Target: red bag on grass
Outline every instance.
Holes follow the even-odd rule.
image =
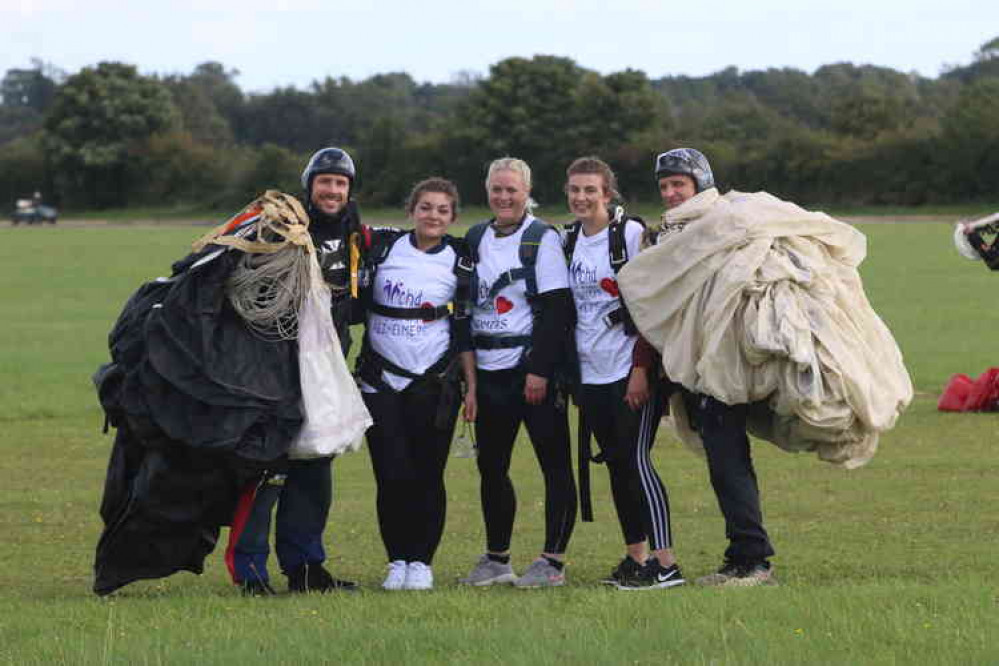
[[[974,380],[963,374],[955,374],[949,380],[938,402],[938,411],[946,411],[966,412],[973,411],[993,411],[999,409],[999,367],[991,367]]]

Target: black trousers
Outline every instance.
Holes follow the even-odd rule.
[[[377,509],[380,531],[389,561],[421,562],[430,565],[442,537],[446,514],[446,497],[444,474],[458,407],[456,403],[442,428],[435,427],[435,419],[440,401],[442,384],[431,380],[416,380],[401,392],[362,393],[375,424],[367,431],[367,440],[377,485]]]
[[[649,541],[652,550],[672,548],[672,539],[669,504],[666,489],[652,463],[651,454],[663,409],[663,393],[657,381],[651,384],[649,401],[640,410],[632,410],[624,400],[628,382],[628,377],[613,383],[599,385],[583,384],[579,394],[579,407],[601,450],[600,456],[608,469],[613,500],[625,543],[634,544]]]
[[[704,445],[712,485],[726,525],[726,536],[730,543],[724,554],[726,561],[751,564],[763,561],[775,554],[764,526],[757,479],[750,452],[750,444],[746,431],[748,405],[728,405],[708,396],[685,394],[686,405],[696,405],[695,420]]]
[[[477,463],[480,474],[480,496],[487,537],[487,549],[492,552],[509,551],[517,506],[515,492],[509,473],[513,448],[521,423],[525,424],[544,478],[545,492],[545,542],[542,552],[557,554],[564,553],[575,526],[577,507],[576,487],[573,473],[567,417],[564,405],[557,404],[551,382],[544,402],[539,405],[528,405],[524,398],[525,371],[518,369],[493,371],[479,370],[477,396],[479,413],[475,426],[478,452]]]

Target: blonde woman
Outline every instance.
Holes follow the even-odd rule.
[[[476,357],[479,407],[476,428],[481,502],[487,537],[486,551],[463,583],[478,586],[509,583],[522,588],[562,586],[565,582],[564,555],[575,524],[577,507],[565,404],[555,378],[568,342],[572,304],[558,232],[531,214],[531,171],[523,159],[503,158],[491,163],[485,183],[493,218],[472,228],[465,237],[476,265],[473,287],[472,330]],[[510,559],[511,538],[516,515],[516,496],[509,472],[512,451],[521,423],[525,424],[545,482],[545,541],[539,555],[519,578],[514,574]]]

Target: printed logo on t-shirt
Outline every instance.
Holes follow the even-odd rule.
[[[606,277],[600,280],[600,286],[603,291],[616,298],[620,296],[618,284],[616,280],[608,277]]]
[[[433,307],[432,303],[425,301],[423,289],[415,290],[408,288],[403,280],[384,279],[381,289],[383,298],[382,303],[390,307],[407,308]],[[382,318],[377,318],[373,323],[373,329],[377,334],[395,338],[407,338],[412,339],[420,337],[426,327],[426,322],[421,320]]]
[[[606,294],[612,294],[604,285],[607,278],[598,281],[597,267],[575,258],[569,268],[569,281],[579,312],[584,313],[602,308],[606,299]]]
[[[403,281],[394,281],[386,278],[382,287],[382,291],[385,304],[392,307],[409,308],[421,307],[424,301],[423,294],[423,290],[415,291],[408,289]]]
[[[494,298],[490,299],[491,284],[480,280],[478,286],[478,294],[476,304],[477,317],[473,318],[472,325],[474,331],[484,333],[496,333],[508,330],[509,323],[507,319],[499,317],[512,311],[515,307],[514,302],[505,296],[499,295]]]

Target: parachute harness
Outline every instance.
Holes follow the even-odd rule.
[[[310,289],[315,250],[308,229],[309,221],[307,213],[295,197],[273,190],[268,190],[236,216],[203,236],[192,245],[195,252],[212,245],[234,248],[243,253],[226,282],[226,293],[233,308],[254,332],[268,340],[290,340],[298,337],[298,313]]]

